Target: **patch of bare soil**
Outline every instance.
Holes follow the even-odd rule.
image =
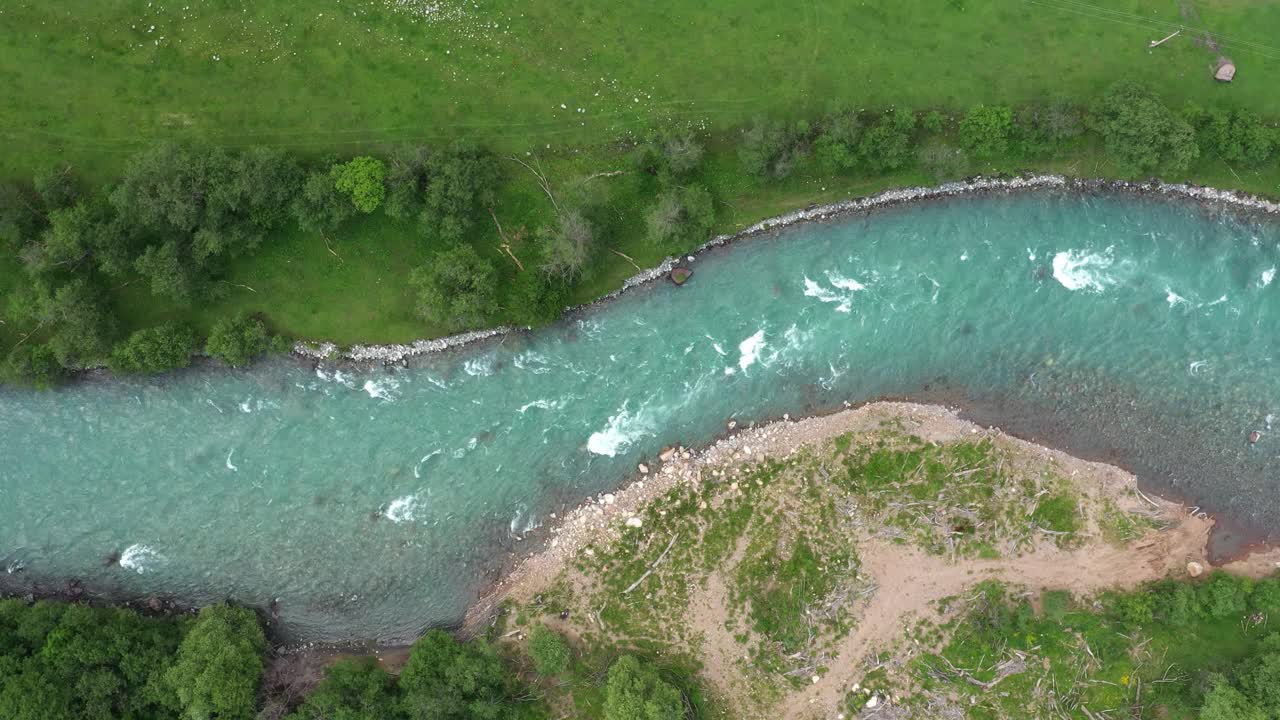
[[[1030,590],[1059,589],[1086,596],[1110,588],[1130,588],[1147,581],[1186,572],[1191,561],[1209,569],[1206,546],[1213,520],[1187,513],[1184,507],[1141,494],[1132,475],[1109,465],[1088,462],[969,423],[947,408],[900,403],[878,403],[826,416],[796,421],[783,421],[734,433],[701,453],[674,449],[659,469],[642,474],[628,487],[576,509],[553,530],[545,549],[524,561],[468,614],[467,626],[475,630],[488,622],[498,602],[507,598],[523,604],[557,583],[583,584],[584,580],[573,567],[573,558],[618,536],[646,505],[676,487],[726,479],[732,468],[763,459],[790,457],[802,448],[818,446],[851,432],[855,443],[890,424],[927,441],[946,443],[979,438],[991,440],[1017,472],[1052,466],[1055,475],[1067,480],[1080,498],[1082,522],[1074,541],[1065,545],[1048,533],[1022,552],[993,559],[959,559],[927,553],[911,545],[875,537],[873,528],[855,528],[860,580],[874,587],[874,592],[861,592],[847,600],[857,622],[824,653],[825,672],[797,689],[785,684],[765,705],[750,692],[753,683],[747,650],[728,628],[733,560],[711,573],[694,589],[684,617],[676,619],[698,640],[681,649],[695,652],[703,663],[702,678],[741,717],[842,718],[841,702],[879,653],[891,650],[917,618],[936,617],[936,604],[990,578]],[[1127,541],[1105,536],[1101,520],[1116,511],[1148,520]],[[1279,549],[1225,565],[1229,571],[1258,576],[1275,572]],[[590,618],[575,617],[558,626],[575,637],[589,631]],[[892,717],[893,697],[877,704],[880,717]],[[939,706],[940,717],[954,709]],[[743,546],[734,555],[740,561]]]

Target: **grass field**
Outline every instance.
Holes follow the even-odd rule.
[[[731,148],[736,131],[755,117],[814,117],[832,104],[960,111],[977,102],[1021,104],[1062,96],[1084,105],[1120,76],[1147,83],[1175,107],[1191,101],[1279,116],[1280,4],[1256,0],[913,0],[779,4],[760,0],[624,3],[421,0],[328,0],[300,5],[289,2],[112,0],[100,3],[14,3],[0,9],[0,75],[7,99],[0,107],[0,177],[24,177],[53,163],[69,162],[92,183],[110,182],[130,153],[165,138],[230,146],[274,145],[317,158],[467,137],[502,153],[537,153],[561,188],[621,163],[616,142],[670,118],[701,125],[712,140],[704,181],[720,199],[721,228],[726,230],[795,206],[929,180],[923,173],[834,178],[805,173],[766,188],[741,173]],[[378,217],[349,228],[330,254],[320,239],[290,230],[232,269],[222,298],[185,309],[154,302],[141,286],[121,289],[121,311],[131,327],[173,316],[203,329],[232,309],[266,311],[279,330],[298,337],[389,342],[440,333],[414,317],[404,278],[429,252],[415,227]],[[532,178],[512,162],[496,211],[505,224],[535,227],[552,213]],[[659,258],[640,238],[641,206],[623,202],[603,244],[648,265]],[[1211,29],[1240,72],[1230,86],[1210,79],[1215,53],[1187,33],[1152,52],[1146,45],[1182,25]],[[1280,171],[1242,174],[1207,160],[1189,174],[1199,181],[1276,194]],[[575,290],[581,302],[616,287],[635,267],[611,252],[601,252],[593,274]],[[1096,148],[1084,147],[1068,161],[1038,167],[1091,176],[1114,172]],[[473,242],[512,273],[488,226]],[[18,281],[15,261],[0,256],[0,292]],[[968,168],[973,172],[1023,169],[1012,161]]]

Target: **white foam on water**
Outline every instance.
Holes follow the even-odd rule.
[[[626,402],[617,413],[609,418],[605,428],[592,434],[589,438],[587,444],[588,451],[594,454],[612,457],[625,450],[638,439],[651,432],[649,421],[644,417],[643,407],[634,413],[628,410]]]
[[[529,514],[526,506],[520,504],[509,523],[509,532],[513,535],[522,535],[535,529],[541,525],[537,520],[536,516]]]
[[[803,294],[808,297],[812,297],[824,303],[833,303],[837,305],[836,311],[846,313],[851,312],[854,294],[866,289],[866,285],[854,279],[845,277],[827,270],[826,275],[832,287],[827,288],[814,281],[806,275],[804,279],[804,285]]]
[[[1116,281],[1105,271],[1115,263],[1111,254],[1114,248],[1108,247],[1104,254],[1100,254],[1077,250],[1062,251],[1054,255],[1052,263],[1053,276],[1061,285],[1069,290],[1083,290],[1099,294]]]
[[[1215,300],[1211,302],[1201,305],[1204,307],[1212,307],[1220,304],[1227,303],[1228,299],[1227,295],[1223,295]]]
[[[400,382],[396,379],[392,377],[387,377],[380,380],[367,380],[363,385],[363,390],[368,394],[370,398],[380,400],[386,402],[393,402],[399,394],[398,390],[400,386]]]
[[[383,514],[386,518],[394,523],[412,522],[415,518],[415,514],[420,505],[420,500],[417,494],[411,494],[396,499],[390,502]]]
[[[242,413],[250,413],[253,411],[252,406],[252,398],[250,397],[245,400],[239,404],[239,408]]]
[[[516,368],[524,370],[526,369],[535,374],[544,374],[550,372],[552,368],[548,367],[548,359],[542,354],[532,351],[527,351],[514,357],[512,363]],[[541,367],[530,367],[530,362],[538,365]]]
[[[230,470],[234,472],[238,472],[238,467],[232,463],[231,459],[235,452],[235,448],[232,448],[229,452],[226,459],[225,463],[226,469]]]
[[[432,457],[442,454],[440,450],[435,450],[423,456],[414,466],[413,471],[415,479],[420,479],[420,467]]]
[[[317,377],[324,382],[332,383],[344,386],[350,388],[354,388],[355,384],[353,380],[339,369],[335,369],[331,372],[327,372],[323,367],[317,366],[315,372]]]
[[[738,347],[740,354],[738,366],[742,371],[745,371],[758,360],[761,351],[765,345],[764,338],[764,332],[762,328],[749,337],[740,342]]]
[[[464,370],[468,375],[475,376],[489,376],[493,374],[492,362],[490,358],[477,358],[468,360],[464,364]]]
[[[1165,288],[1166,294],[1166,300],[1170,308],[1180,304],[1189,304],[1188,300],[1175,292],[1171,288],[1167,287]]]
[[[561,409],[566,404],[562,401],[555,401],[544,399],[540,399],[522,405],[517,411],[522,414],[533,408],[544,409]]]
[[[1277,270],[1278,269],[1274,266],[1267,270],[1263,271],[1261,275],[1259,287],[1266,287],[1270,285],[1275,278]]]
[[[1029,248],[1026,249],[1028,256],[1028,260],[1031,262],[1036,262],[1037,256],[1035,252]]]
[[[120,556],[119,563],[121,567],[134,571],[140,574],[152,571],[155,563],[164,559],[155,550],[145,544],[133,544],[125,549]]]

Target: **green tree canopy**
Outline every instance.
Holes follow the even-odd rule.
[[[330,171],[335,188],[350,198],[352,204],[360,213],[372,213],[380,206],[385,196],[386,188],[385,184],[386,168],[381,160],[367,156],[359,156],[347,162],[334,165]]]
[[[647,240],[655,246],[665,250],[681,250],[707,239],[715,220],[714,202],[709,192],[701,186],[691,185],[668,190],[659,196],[656,204],[646,215]]]
[[[270,337],[264,324],[261,320],[245,313],[240,313],[234,316],[221,319],[211,329],[205,348],[206,353],[225,362],[233,367],[242,367],[266,352],[270,345]]]
[[[249,610],[222,604],[202,609],[190,631],[179,646],[175,661],[165,674],[165,683],[177,698],[182,717],[186,720],[250,720],[254,717],[257,688],[261,679],[266,642],[257,617]]]
[[[572,656],[570,648],[563,635],[545,626],[540,624],[530,632],[528,643],[528,652],[533,661],[537,673],[544,676],[553,676],[561,674],[567,670]]]
[[[1184,171],[1200,154],[1192,128],[1170,110],[1148,89],[1130,81],[1118,81],[1094,107],[1092,122],[1103,137],[1108,154],[1124,169],[1132,173],[1151,172],[1161,167],[1174,172]]]
[[[663,680],[652,666],[643,663],[633,655],[623,655],[609,668],[606,689],[605,720],[682,720],[686,717],[683,697],[677,688]]]
[[[1008,151],[1013,128],[1013,113],[1010,108],[1003,106],[991,106],[980,104],[970,109],[961,120],[959,127],[959,138],[961,146],[975,156],[989,158],[1001,155]]]
[[[154,374],[189,365],[191,354],[196,348],[196,338],[191,329],[179,323],[166,323],[161,325],[136,331],[113,348],[108,364],[112,370],[118,373],[139,373]]]
[[[417,308],[420,316],[452,330],[459,330],[482,325],[497,309],[497,274],[491,262],[480,257],[471,245],[460,245],[435,253],[428,265],[412,270],[409,283],[417,290],[418,299]]]
[[[395,680],[372,660],[358,660],[344,659],[326,669],[324,680],[306,696],[303,702],[293,714],[289,716],[289,720],[397,720],[402,717],[400,699]]]
[[[863,134],[859,146],[859,153],[864,163],[873,171],[880,172],[899,169],[906,166],[913,158],[913,138],[916,121],[914,113],[908,110],[891,110],[885,114]]]
[[[439,630],[431,630],[414,644],[408,661],[399,677],[403,709],[408,720],[505,720],[519,715],[519,704],[515,699],[515,685],[492,646],[482,642],[460,643],[449,634]]]

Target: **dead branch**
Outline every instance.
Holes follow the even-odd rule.
[[[628,594],[638,586],[650,575],[660,562],[664,559],[671,549],[679,536],[679,533],[675,533],[664,550],[654,562],[650,566],[646,572],[630,586],[623,591],[624,595]]]
[[[257,291],[253,288],[243,284],[231,282],[226,280],[221,280],[220,282],[230,285],[248,290],[251,292],[257,293]]]
[[[560,208],[551,190],[549,182],[544,174],[540,169],[540,164],[535,156],[533,161],[539,165],[538,169],[523,161],[516,156],[512,155],[509,159],[520,164],[530,171],[536,178],[540,186],[548,197],[557,213],[560,214]]]
[[[344,262],[340,255],[335,251],[331,245],[327,236],[323,231],[320,231],[320,235],[325,244],[327,249],[330,254],[339,259],[340,262]]]
[[[625,259],[629,262],[635,267],[638,272],[643,272],[643,270],[632,258],[621,252],[616,250],[617,249],[610,248],[610,251],[619,256]]]

